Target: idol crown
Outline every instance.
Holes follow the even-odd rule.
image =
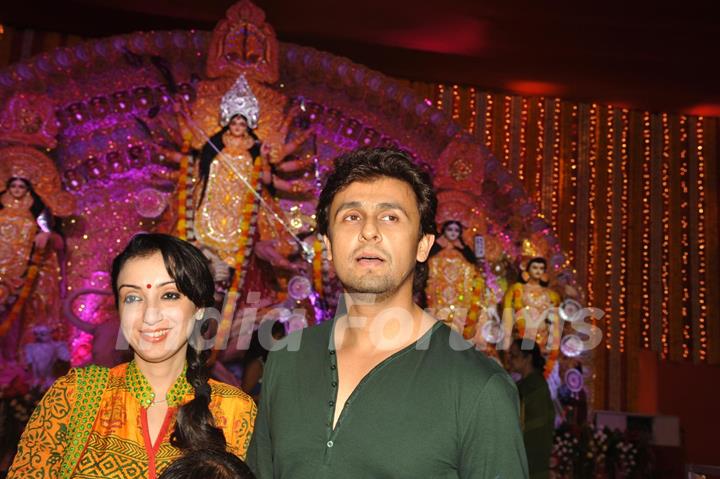
[[[227,126],[235,115],[242,115],[246,120],[249,128],[253,129],[257,128],[259,116],[259,104],[257,99],[254,95],[244,75],[240,75],[231,89],[226,92],[222,99],[220,109],[221,117],[220,122],[222,126]]]

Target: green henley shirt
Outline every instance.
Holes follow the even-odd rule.
[[[349,397],[334,429],[332,425],[338,382],[336,357],[332,340],[333,320],[292,334],[301,336],[289,337],[287,343],[299,340],[299,350],[283,349],[270,353],[265,369],[259,411],[248,455],[248,463],[259,479],[384,478],[499,478],[522,479],[529,477],[519,421],[517,389],[505,371],[482,353],[470,348],[460,336],[439,321],[415,343],[392,355],[367,374]]]

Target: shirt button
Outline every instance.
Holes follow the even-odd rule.
[[[328,441],[327,443],[327,447],[330,448],[332,448],[334,446],[334,442],[332,441]]]
[[[331,405],[331,407],[334,406],[334,401],[329,401],[330,402],[328,403],[330,407]]]
[[[335,350],[331,350],[329,351],[330,355],[335,355]]]
[[[331,371],[332,370],[335,370],[336,368],[336,364],[335,366],[334,364],[330,366]]]
[[[331,386],[333,387],[337,387],[337,383],[336,381],[332,381]]]

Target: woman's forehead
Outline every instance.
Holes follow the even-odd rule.
[[[118,277],[129,279],[136,277],[141,277],[145,278],[151,276],[159,280],[170,279],[170,275],[168,272],[161,253],[156,252],[149,255],[139,256],[129,259],[123,266]]]

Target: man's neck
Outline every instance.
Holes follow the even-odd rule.
[[[433,324],[434,320],[423,312],[412,300],[412,282],[405,291],[400,289],[393,295],[376,300],[379,295],[344,293],[347,306],[347,315],[339,319],[336,325],[335,334],[336,339],[335,343],[338,348],[349,348],[367,351],[389,351],[399,349],[418,340],[421,335]]]

